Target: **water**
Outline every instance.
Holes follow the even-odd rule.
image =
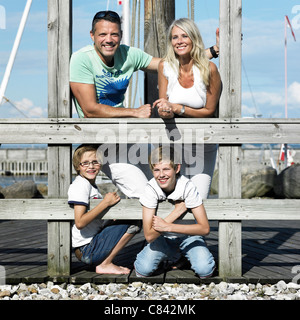
[[[9,175],[11,176],[0,175],[0,186],[4,188],[9,186],[17,182],[28,180],[34,181],[37,184],[44,184],[48,185],[48,176],[46,175]],[[111,180],[105,176],[103,176],[99,175],[96,180],[97,185],[98,184],[107,183],[111,183]],[[73,175],[72,180],[77,176]]]
[[[0,186],[4,188],[9,186],[17,182],[26,181],[24,180],[29,180],[33,181],[37,184],[44,184],[48,185],[48,176],[46,175],[18,175],[14,176],[14,175],[9,176],[1,175],[0,178]]]

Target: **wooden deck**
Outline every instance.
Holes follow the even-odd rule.
[[[49,280],[57,282],[80,283],[92,282],[99,283],[120,282],[124,283],[139,281],[155,283],[173,282],[182,283],[203,283],[218,282],[222,280],[218,275],[218,271],[212,278],[201,280],[193,274],[192,270],[175,270],[164,272],[160,272],[155,276],[147,278],[137,278],[134,269],[130,275],[108,275],[102,276],[84,267],[72,254],[72,271],[70,276],[55,278],[47,276],[47,221],[0,220],[0,266],[4,267],[6,275],[5,283],[10,284],[23,282],[28,283],[44,282]],[[226,280],[232,282],[275,283],[281,280],[289,282],[297,275],[292,273],[292,268],[300,264],[300,221],[262,221],[255,220],[242,222],[242,268],[243,274],[240,278]],[[141,231],[116,258],[116,263],[132,268],[135,257],[145,244],[143,234]],[[211,234],[206,238],[207,243],[217,262],[218,256],[218,221],[211,221]]]

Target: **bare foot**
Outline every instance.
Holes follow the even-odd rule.
[[[117,266],[112,263],[108,264],[101,264],[96,267],[96,273],[103,274],[128,274],[130,273],[130,269],[121,266]]]

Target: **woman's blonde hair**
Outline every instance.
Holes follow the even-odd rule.
[[[200,71],[203,80],[206,87],[209,87],[210,77],[210,67],[209,60],[206,55],[205,50],[204,44],[199,30],[196,24],[191,20],[187,18],[182,18],[174,21],[170,26],[168,31],[168,35],[167,50],[166,55],[164,61],[168,62],[179,75],[179,61],[174,51],[172,44],[172,29],[176,26],[184,31],[188,36],[192,42],[193,47],[191,53],[191,58],[193,59],[193,63]]]

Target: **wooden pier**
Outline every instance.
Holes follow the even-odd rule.
[[[196,140],[200,133],[205,144],[219,144],[219,199],[210,199],[205,202],[209,220],[216,223],[208,241],[218,264],[217,279],[252,279],[253,281],[287,279],[292,280],[291,269],[299,263],[299,240],[299,214],[300,200],[284,199],[241,199],[241,145],[248,143],[260,143],[291,144],[300,142],[300,119],[241,119],[241,45],[242,7],[241,0],[220,1],[220,71],[223,87],[220,103],[218,119],[194,119],[189,118],[164,121],[160,119],[71,119],[71,97],[69,85],[69,60],[71,53],[72,15],[72,0],[48,0],[48,119],[0,119],[1,143],[48,144],[48,199],[12,200],[0,199],[0,220],[10,220],[1,222],[4,232],[0,264],[7,268],[7,280],[18,281],[27,279],[41,281],[48,279],[75,281],[109,281],[86,271],[79,271],[70,250],[71,244],[70,231],[74,213],[67,205],[67,193],[72,177],[71,157],[73,144],[84,143],[93,143],[98,144],[109,141],[120,143],[151,143],[169,141],[168,133],[175,128],[181,132],[183,141],[185,137]],[[105,214],[105,219],[141,219],[141,209],[137,200],[127,199],[116,205]],[[154,282],[169,281],[190,281],[191,271],[177,271],[178,277],[173,271],[154,278]],[[137,238],[133,248],[138,251],[143,245],[142,238]],[[124,258],[133,261],[134,257],[130,248]],[[169,212],[170,208],[166,205],[159,208],[164,215]],[[125,281],[123,277],[110,277],[111,281]],[[20,243],[22,249],[16,249],[16,242]],[[134,272],[128,277],[134,280]],[[193,281],[200,281],[195,276]],[[26,229],[18,229],[20,225]]]
[[[135,236],[117,257],[115,261],[121,265],[129,267],[133,271],[128,275],[99,275],[79,262],[72,253],[71,275],[52,277],[47,275],[47,222],[39,220],[27,221],[8,220],[0,222],[0,265],[6,269],[6,284],[27,283],[38,283],[50,281],[80,284],[88,282],[102,284],[113,282],[126,283],[137,281],[156,283],[208,283],[213,282],[217,283],[223,280],[219,277],[217,272],[210,278],[201,280],[187,267],[180,270],[159,270],[155,276],[144,278],[138,278],[133,268],[133,263],[137,253],[145,246],[145,240],[142,232]],[[242,226],[242,275],[238,277],[229,277],[225,280],[232,282],[267,283],[275,283],[282,279],[288,283],[294,280],[300,268],[300,252],[299,248],[300,238],[300,221],[269,221],[254,220],[244,222]],[[218,221],[211,221],[211,233],[206,239],[207,245],[218,262]]]

